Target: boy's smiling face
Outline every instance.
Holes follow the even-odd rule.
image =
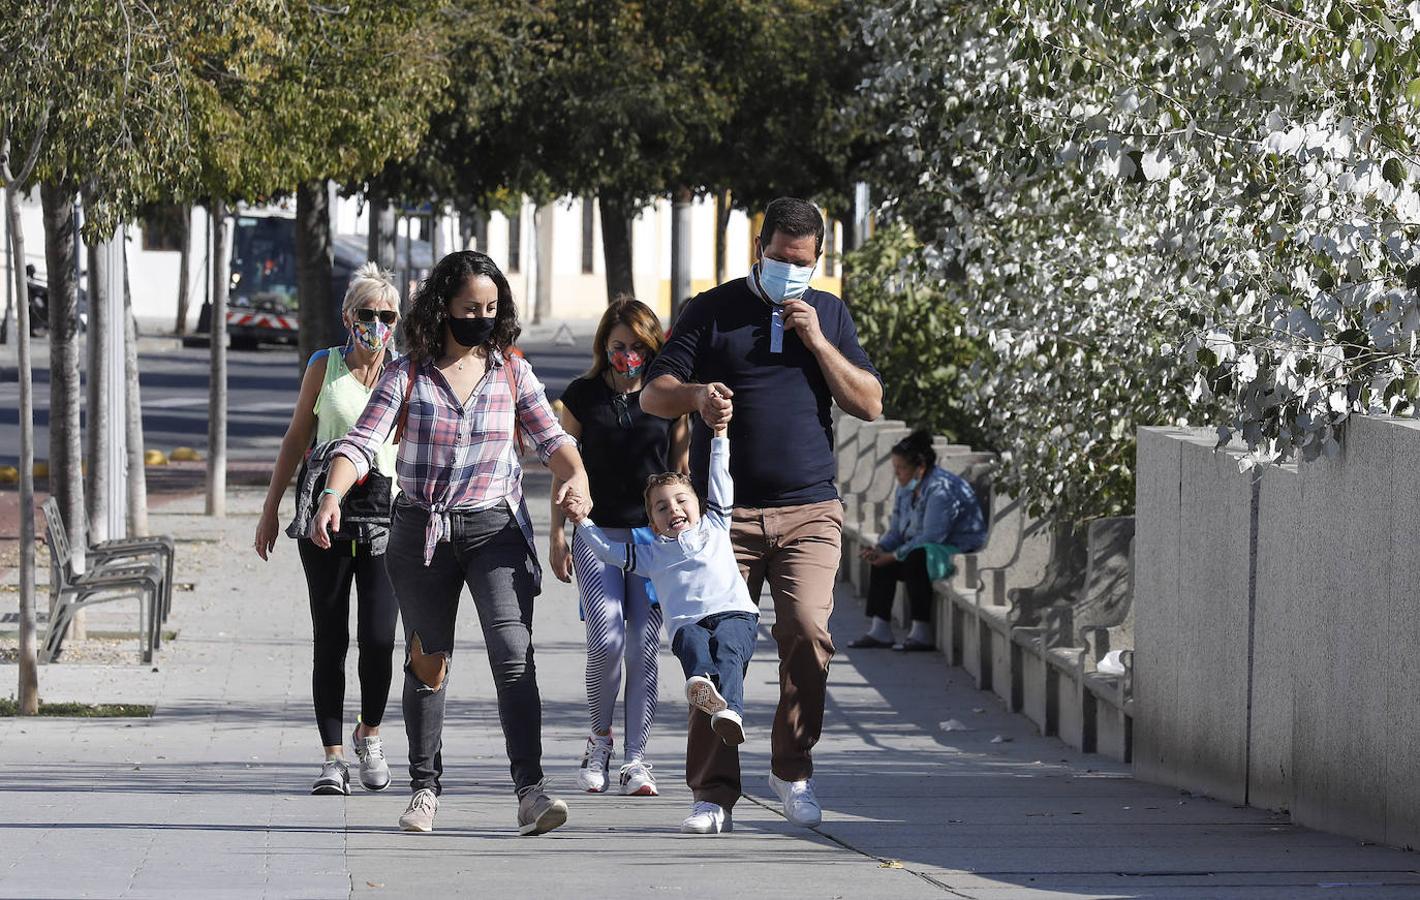
[[[690,485],[682,483],[673,483],[652,487],[648,499],[648,510],[650,514],[652,527],[658,535],[674,537],[695,526],[700,518],[700,507],[697,496]]]

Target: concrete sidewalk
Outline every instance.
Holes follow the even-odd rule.
[[[826,823],[815,832],[792,827],[777,813],[766,786],[768,729],[777,695],[772,641],[765,632],[747,683],[746,797],[737,808],[734,834],[697,838],[674,833],[691,800],[683,781],[684,720],[678,667],[668,653],[663,660],[662,708],[649,753],[663,791],[659,799],[574,794],[574,774],[585,733],[582,636],[572,589],[548,577],[535,620],[546,768],[572,806],[568,826],[542,838],[520,838],[491,687],[473,609],[466,603],[450,690],[446,788],[434,835],[403,835],[394,824],[406,801],[397,678],[383,732],[398,777],[390,792],[334,798],[306,794],[321,758],[309,702],[309,620],[295,547],[283,540],[270,564],[249,550],[260,494],[240,490],[225,522],[200,517],[200,500],[181,500],[154,512],[153,528],[198,540],[181,544],[177,580],[196,587],[177,596],[172,623],[180,636],[163,650],[157,668],[50,665],[41,672],[44,698],[156,703],[152,720],[0,720],[0,897],[213,897],[482,896],[913,897],[1417,897],[1420,887],[1414,855],[1295,828],[1279,818],[1135,782],[1126,768],[1037,736],[937,655],[848,650],[834,664],[826,733],[816,755]],[[859,607],[842,594],[834,629],[842,645],[861,628]],[[529,474],[534,516],[546,520],[546,476]],[[347,708],[353,720],[356,679],[352,651]],[[0,666],[0,676],[13,684],[14,666]],[[953,717],[970,730],[942,730]]]

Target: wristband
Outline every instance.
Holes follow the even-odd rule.
[[[321,491],[321,495],[323,496],[328,494],[336,497],[338,502],[343,499],[342,494],[334,489],[327,487]]]

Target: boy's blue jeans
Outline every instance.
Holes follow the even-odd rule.
[[[758,615],[746,612],[727,612],[708,616],[691,625],[684,626],[677,631],[672,642],[672,651],[681,662],[685,676],[702,675],[708,677],[714,682],[729,708],[743,716],[744,677],[754,650],[757,635]]]

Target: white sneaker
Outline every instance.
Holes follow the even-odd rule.
[[[652,766],[638,759],[621,766],[620,777],[621,794],[631,796],[658,796],[658,790],[650,771]]]
[[[604,738],[595,735],[588,738],[577,779],[579,788],[583,791],[591,793],[600,793],[607,791],[609,762],[613,749],[613,742],[609,735]]]
[[[313,784],[310,793],[314,795],[350,795],[348,765],[343,759],[336,758],[324,761],[320,774]]]
[[[688,834],[708,834],[727,833],[732,831],[732,822],[730,814],[717,804],[706,802],[695,802],[690,815],[681,823],[680,832]]]
[[[770,774],[768,781],[770,787],[783,803],[783,814],[791,823],[810,828],[820,826],[822,819],[822,811],[813,789],[812,779],[789,782]]]
[[[693,675],[687,679],[685,688],[687,701],[692,706],[712,716],[727,708],[727,703],[709,678],[701,675]]]
[[[733,710],[727,708],[716,713],[712,716],[711,723],[712,730],[728,745],[737,746],[745,742],[745,735],[741,716]]]
[[[359,740],[352,731],[352,743],[359,762],[359,779],[365,789],[376,792],[385,790],[389,786],[391,778],[389,766],[384,755],[381,738],[371,735]]]
[[[414,793],[405,812],[398,820],[402,831],[427,833],[432,831],[438,800],[434,790],[425,788]]]

